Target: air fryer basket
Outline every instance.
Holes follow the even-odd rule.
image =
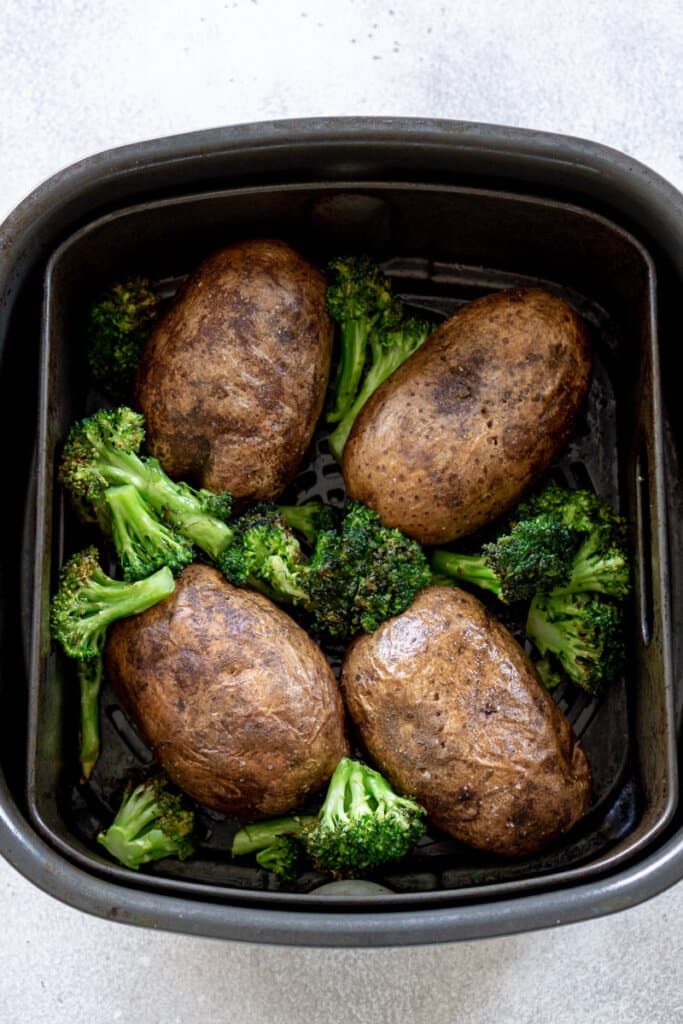
[[[424,942],[491,934],[607,912],[641,898],[681,875],[675,819],[678,787],[672,619],[680,623],[677,444],[662,403],[659,363],[663,351],[658,317],[668,323],[675,268],[668,254],[669,235],[652,215],[649,236],[637,222],[638,204],[620,214],[584,197],[586,164],[608,157],[597,146],[488,128],[487,144],[501,149],[488,163],[477,149],[478,136],[437,123],[340,121],[273,126],[228,130],[225,148],[212,133],[201,134],[201,153],[186,139],[194,177],[182,163],[180,139],[139,147],[125,174],[92,161],[64,187],[70,198],[50,232],[40,221],[56,218],[32,196],[34,218],[14,267],[18,294],[5,337],[14,343],[2,367],[3,395],[12,390],[7,371],[23,361],[15,333],[21,324],[35,357],[42,337],[38,443],[32,468],[25,454],[21,470],[29,485],[23,549],[12,579],[21,580],[24,637],[29,669],[28,705],[10,693],[5,680],[16,638],[4,603],[3,698],[8,713],[28,723],[28,756],[22,761],[16,729],[5,751],[2,847],[16,864],[49,891],[86,909],[138,923],[261,941],[331,944]],[[587,818],[571,835],[540,856],[508,864],[473,852],[433,832],[404,866],[376,876],[392,893],[341,898],[315,893],[323,878],[310,873],[288,888],[254,867],[231,864],[228,854],[234,823],[205,812],[198,856],[185,863],[162,862],[135,876],[100,856],[94,835],[111,814],[127,772],[150,760],[109,690],[102,697],[103,754],[89,786],[78,784],[74,681],[48,640],[47,612],[58,566],[87,536],[67,508],[53,477],[58,448],[70,422],[102,403],[89,386],[82,351],[84,309],[103,284],[127,273],[147,273],[166,296],[210,249],[243,236],[282,236],[321,264],[338,251],[369,251],[380,261],[407,303],[440,319],[474,296],[514,284],[542,283],[566,298],[586,319],[595,342],[596,370],[584,416],[551,476],[574,486],[592,485],[630,518],[637,590],[630,608],[628,671],[600,702],[566,687],[556,697],[584,742],[594,774],[595,800]],[[320,432],[291,491],[291,498],[343,500],[343,484]],[[588,147],[558,172],[546,150],[567,153],[571,145]],[[41,288],[44,294],[40,322],[34,305]],[[613,183],[628,193],[623,170]]]

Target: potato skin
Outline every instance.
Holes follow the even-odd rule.
[[[320,271],[283,241],[266,239],[240,242],[212,254],[190,277],[148,338],[136,378],[133,401],[146,418],[148,447],[172,477],[186,479],[212,490],[226,489],[244,500],[273,498],[281,492],[294,475],[309,444],[322,407],[330,369],[333,327],[325,306],[325,280]]]
[[[340,758],[348,754],[344,710],[337,682],[321,650],[289,616],[262,595],[233,587],[213,568],[195,563],[186,569],[171,596],[139,615],[116,622],[109,631],[105,652],[106,671],[123,704],[170,778],[189,795],[203,805],[245,820],[281,814],[298,805],[327,782]]]
[[[541,288],[520,288],[490,294],[468,304],[446,322],[373,394],[355,421],[343,454],[343,471],[348,495],[375,508],[385,525],[397,527],[424,544],[440,544],[471,533],[511,508],[531,485],[540,478],[567,441],[588,388],[591,369],[589,341],[580,319],[563,301]]]
[[[588,808],[592,788],[587,760],[566,718],[543,688],[522,648],[476,597],[456,588],[431,587],[422,592],[406,612],[384,623],[374,634],[357,639],[348,651],[342,670],[342,685],[347,707],[373,760],[399,791],[415,796],[435,825],[468,845],[499,854],[516,855],[534,853],[575,824]]]

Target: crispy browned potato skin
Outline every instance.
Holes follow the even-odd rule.
[[[504,855],[534,853],[573,826],[587,810],[592,790],[588,762],[568,722],[541,685],[521,646],[476,598],[457,588],[431,587],[421,593],[405,613],[386,622],[371,635],[358,638],[347,653],[341,676],[346,705],[374,762],[400,792],[411,794],[425,807],[432,823],[468,845]]]
[[[293,477],[308,446],[321,411],[330,370],[333,327],[325,306],[325,280],[320,271],[284,242],[276,240],[251,240],[232,245],[208,257],[187,281],[165,315],[158,321],[145,347],[135,384],[134,403],[146,417],[148,447],[172,477],[190,480],[212,490],[228,489],[239,499],[275,498]]]
[[[105,653],[106,671],[126,710],[172,780],[199,803],[245,820],[280,814],[294,808],[327,782],[341,757],[348,753],[343,705],[336,680],[322,652],[304,630],[263,595],[233,587],[213,568],[195,563],[186,569],[171,596],[139,615],[119,621],[109,629]]]
[[[358,415],[343,453],[343,471],[348,495],[375,508],[385,525],[397,527],[424,544],[439,544],[472,533],[513,506],[549,466],[568,439],[589,384],[591,361],[589,342],[580,318],[561,300],[540,287],[501,291],[475,300],[437,328],[431,337],[375,392]]]

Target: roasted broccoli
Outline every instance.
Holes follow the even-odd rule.
[[[113,286],[91,306],[88,318],[86,348],[88,362],[93,378],[107,396],[116,402],[127,400],[130,395],[134,378],[145,342],[159,311],[159,302],[148,280],[139,277]]]
[[[192,834],[194,826],[194,812],[185,807],[181,796],[169,791],[166,777],[158,775],[133,789],[127,788],[115,819],[109,828],[98,833],[98,841],[111,856],[127,867],[136,870],[143,864],[168,857],[176,857],[182,861],[193,854]]]
[[[379,515],[362,503],[348,501],[339,530],[320,533],[308,565],[307,574],[309,604],[316,630],[341,638],[349,637],[361,632],[371,633],[386,619],[399,614],[409,606],[418,592],[429,584],[431,576],[427,559],[420,545],[397,529],[382,527]]]
[[[215,560],[231,540],[232,532],[227,522],[231,515],[232,497],[226,492],[215,494],[207,490],[197,490],[185,483],[172,481],[155,458],[138,455],[144,436],[144,418],[125,405],[114,409],[101,409],[93,415],[78,422],[71,428],[64,447],[59,471],[60,479],[71,494],[82,517],[96,521],[106,530],[109,524],[109,511],[105,494],[111,486],[132,485],[151,510],[209,556]],[[131,524],[131,532],[135,532],[135,524]]]
[[[194,559],[194,547],[178,530],[167,526],[153,513],[135,486],[129,484],[108,488],[103,494],[109,510],[111,532],[125,580],[141,580],[166,565],[176,576]]]
[[[559,585],[566,585],[571,577],[574,555],[580,543],[580,534],[550,514],[541,514],[529,519],[520,519],[511,527],[491,541],[482,545],[481,554],[463,554],[444,549],[437,549],[433,552],[431,563],[435,573],[491,591],[502,601],[509,602],[531,599],[535,593],[546,593]]]
[[[257,864],[288,881],[294,881],[299,873],[305,850],[305,833],[317,824],[317,817],[290,815],[248,825],[242,828],[235,834],[232,845],[232,857],[245,856],[255,853]]]
[[[625,658],[625,648],[621,606],[599,594],[577,593],[557,590],[545,595],[536,595],[531,601],[525,627],[526,634],[544,658],[537,666],[545,685],[554,686],[558,680],[557,669],[559,665],[571,680],[594,696],[601,694],[605,686],[622,671]]]
[[[81,765],[83,777],[88,779],[99,753],[99,694],[102,677],[102,655],[108,626],[117,619],[143,611],[170,594],[175,586],[172,574],[166,566],[146,579],[135,582],[117,581],[106,575],[100,566],[97,549],[90,547],[70,558],[61,569],[59,587],[51,602],[50,624],[52,636],[70,658],[76,659],[80,694],[81,720]]]
[[[292,815],[250,825],[238,832],[233,842],[232,855],[239,856],[270,849],[285,837],[300,843],[318,870],[338,878],[359,877],[385,864],[401,860],[422,836],[426,830],[425,810],[411,798],[397,795],[380,773],[352,759],[342,758],[330,781],[324,802],[317,816],[300,817]],[[277,865],[277,846],[270,862]]]
[[[260,503],[234,521],[233,528],[233,539],[217,561],[227,580],[239,586],[251,586],[277,601],[305,605],[308,599],[308,593],[300,576],[307,563],[299,543],[275,505],[267,503]]]
[[[378,515],[361,503],[349,502],[339,528],[318,532],[310,557],[306,557],[299,543],[276,506],[259,505],[234,522],[235,539],[217,562],[229,581],[239,585],[252,585],[277,601],[294,604],[307,612],[314,630],[342,640],[362,631],[371,632],[384,620],[403,611],[430,579],[429,566],[421,547],[398,531],[382,527]]]
[[[328,311],[339,326],[340,352],[337,374],[330,389],[332,401],[326,415],[327,422],[338,424],[328,439],[330,451],[340,462],[349,433],[358,414],[371,395],[426,339],[434,327],[427,321],[407,316],[400,300],[392,294],[391,283],[369,259],[364,257],[340,257],[330,264],[330,279],[327,291]]]
[[[394,322],[400,318],[389,280],[367,256],[335,258],[328,265],[329,280],[326,295],[328,311],[339,327],[340,347],[336,373],[330,392],[331,400],[325,418],[331,423],[340,421],[355,399],[366,362],[367,348],[371,332],[379,323]]]
[[[108,626],[118,619],[138,613],[155,604],[173,592],[175,584],[171,571],[165,566],[146,579],[133,582],[112,579],[101,568],[96,547],[90,547],[72,556],[62,567],[58,589],[52,600],[50,621],[52,634],[68,656],[79,660],[99,657],[102,651]]]
[[[586,489],[572,490],[551,484],[519,505],[514,513],[517,520],[530,516],[545,515],[553,517],[581,536],[581,544],[574,554],[569,580],[560,585],[572,593],[599,592],[620,600],[628,596],[631,588],[626,521],[603,499]]]

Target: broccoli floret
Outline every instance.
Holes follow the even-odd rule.
[[[349,758],[342,758],[330,780],[324,802],[317,816],[300,817],[292,815],[250,825],[239,831],[233,841],[232,854],[238,856],[269,849],[285,835],[302,845],[318,870],[338,878],[359,877],[380,866],[403,859],[426,831],[426,810],[410,798],[398,795],[379,772]]]
[[[59,587],[52,600],[50,621],[53,638],[58,642],[69,657],[80,659],[98,658],[102,652],[108,626],[118,619],[139,613],[155,604],[173,592],[175,584],[171,571],[165,566],[146,579],[133,582],[114,580],[103,571],[99,563],[97,548],[90,547],[71,557],[61,569]]]
[[[177,576],[194,558],[194,546],[175,529],[167,526],[151,512],[147,504],[133,485],[123,485],[106,489],[104,496],[109,509],[111,531],[124,578],[131,581],[143,579],[165,565]]]
[[[541,670],[541,677],[550,679],[551,683],[558,681],[555,660],[572,681],[595,696],[600,695],[606,685],[623,671],[625,653],[621,607],[615,602],[597,594],[574,594],[557,590],[547,595],[536,595],[531,602],[525,628],[525,633],[548,663]]]
[[[284,520],[288,527],[302,534],[310,545],[314,545],[317,538],[320,533],[327,530],[335,530],[337,523],[337,517],[333,508],[317,500],[313,500],[298,506],[278,505],[277,509],[280,515]]]
[[[300,872],[303,849],[299,841],[289,836],[285,836],[277,839],[269,846],[256,854],[256,860],[260,867],[279,876],[286,881],[295,881]]]
[[[308,566],[307,579],[310,598],[309,602],[315,628],[342,639],[361,632],[372,633],[383,621],[404,611],[412,602],[417,593],[431,582],[427,559],[420,545],[395,529],[382,526],[379,515],[362,503],[348,501],[339,531],[323,531],[319,536]]]
[[[99,564],[97,548],[91,547],[69,558],[61,570],[59,587],[52,600],[50,618],[51,634],[68,656],[77,660],[76,668],[80,691],[81,764],[83,779],[89,777],[99,754],[99,695],[103,673],[102,656],[108,626],[117,619],[143,611],[170,594],[175,586],[170,570],[164,567],[148,578],[137,582],[116,581],[106,575]]]
[[[589,591],[602,593],[618,599],[627,598],[631,589],[630,567],[625,548],[621,543],[610,526],[594,528],[579,549],[573,561],[570,578],[563,587],[566,591],[576,593]]]
[[[308,559],[276,505],[258,505],[234,522],[234,540],[217,562],[228,579],[237,585],[248,585],[260,590],[275,601],[294,604],[308,614],[314,630],[336,638],[349,638],[362,631],[371,632],[386,619],[405,610],[419,591],[430,582],[429,566],[421,546],[396,530],[382,527],[378,515],[361,503],[349,502],[339,529],[318,532],[311,555]]]
[[[559,519],[567,525],[583,533],[587,533],[599,526],[609,526],[614,532],[615,539],[625,541],[626,537],[626,522],[606,501],[593,492],[586,489],[571,489],[555,484],[549,484],[519,503],[514,514],[515,520],[532,518],[541,514],[547,514]]]
[[[552,516],[582,537],[581,545],[574,554],[569,580],[557,585],[570,593],[597,592],[619,599],[627,597],[631,589],[630,567],[628,557],[627,522],[603,499],[586,489],[572,490],[551,484],[519,505],[515,514],[518,520],[530,514]]]
[[[329,280],[326,295],[328,312],[339,326],[340,349],[336,375],[330,390],[331,400],[326,415],[327,422],[339,422],[356,398],[359,384],[365,365],[368,342],[372,331],[378,324],[394,322],[399,316],[390,282],[367,256],[354,257],[342,257],[332,260],[328,266]]]
[[[327,422],[339,424],[328,438],[331,453],[340,461],[349,433],[360,410],[374,392],[426,339],[433,326],[421,319],[406,316],[401,301],[392,294],[391,282],[367,256],[338,258],[329,264],[330,278],[327,291],[327,307],[339,330],[339,360],[336,376],[330,388],[331,401],[326,416]]]
[[[294,881],[298,876],[304,852],[304,841],[307,830],[317,825],[317,817],[290,815],[259,822],[245,826],[234,835],[232,846],[232,857],[246,856],[256,852],[256,860],[259,865],[287,881]]]
[[[114,284],[90,309],[87,328],[87,359],[94,380],[113,401],[124,401],[128,399],[144,345],[159,311],[159,301],[145,278],[136,278],[129,281]]]
[[[152,510],[213,559],[217,558],[232,538],[232,531],[226,522],[231,512],[231,497],[228,493],[215,494],[207,490],[196,490],[185,483],[171,481],[156,459],[139,455],[138,451],[144,439],[144,418],[125,405],[113,410],[103,409],[75,424],[71,429],[64,447],[59,474],[61,481],[73,496],[80,514],[91,518],[102,525],[108,522],[105,492],[112,486],[130,485],[136,488],[141,497]]]
[[[432,555],[432,568],[440,577],[444,576],[488,590],[505,602],[528,600],[536,593],[546,593],[555,587],[569,583],[573,566],[573,558],[580,542],[580,534],[549,514],[542,514],[530,519],[520,519],[505,533],[501,533],[494,541],[483,544],[480,555],[462,554],[444,549],[436,549]]]
[[[339,763],[330,781],[325,800],[318,816],[319,824],[306,835],[306,848],[317,868],[336,877],[356,877],[384,864],[401,860],[422,836],[426,829],[424,808],[410,798],[396,794],[387,781],[380,773],[354,760],[344,758]]]
[[[156,776],[131,790],[128,786],[113,824],[98,835],[98,842],[103,845],[111,856],[127,867],[136,870],[143,864],[171,856],[184,860],[194,852],[191,838],[194,826],[194,812],[183,805],[182,797],[169,791],[167,781],[164,776]]]

